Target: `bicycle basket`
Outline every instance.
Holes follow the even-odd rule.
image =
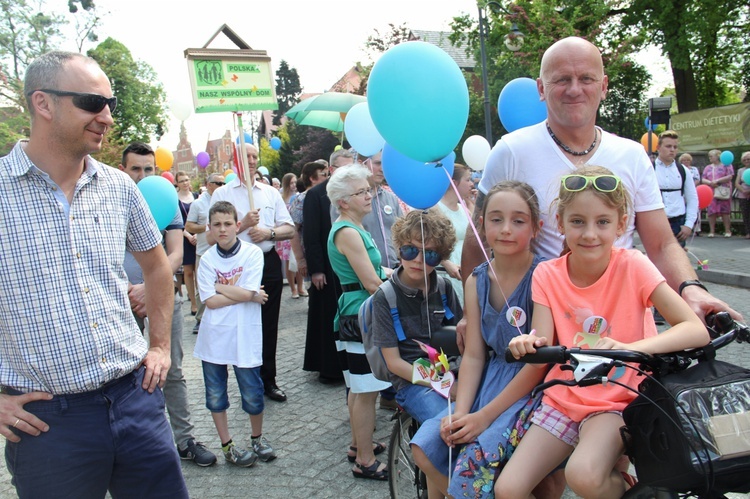
[[[713,492],[750,492],[750,452],[750,370],[724,362],[714,360],[700,363],[684,371],[665,376],[660,380],[666,390],[650,379],[644,380],[639,387],[641,394],[623,411],[624,426],[622,432],[626,452],[633,463],[639,480],[651,486],[668,488],[677,492],[704,491],[707,483]],[[709,461],[714,473],[710,482],[705,481],[709,471]],[[675,425],[655,404],[661,407],[679,426]],[[656,403],[647,402],[645,395]]]

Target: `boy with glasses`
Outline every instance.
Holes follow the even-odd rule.
[[[412,384],[412,367],[415,360],[428,357],[415,340],[429,345],[432,334],[443,326],[457,324],[463,313],[455,292],[450,282],[435,272],[435,267],[450,254],[456,241],[455,233],[450,221],[438,211],[423,212],[415,209],[396,221],[392,228],[392,240],[399,249],[401,265],[372,297],[372,324],[373,344],[379,347],[390,372],[390,381],[396,391],[395,400],[415,419],[421,423],[445,409],[447,402],[430,387]],[[393,316],[382,286],[391,286],[395,292],[399,320],[406,338],[399,341]],[[444,279],[445,301],[440,291],[439,279]]]

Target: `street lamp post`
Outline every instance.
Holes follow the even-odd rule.
[[[486,137],[492,147],[493,142],[491,126],[491,105],[490,105],[485,46],[488,26],[486,14],[486,8],[491,7],[500,11],[510,16],[511,14],[508,10],[499,3],[495,1],[487,1],[478,4],[481,65],[483,88],[485,125]],[[523,34],[518,28],[515,22],[512,25],[511,32],[505,38],[505,45],[507,49],[514,52],[519,50],[523,44]]]

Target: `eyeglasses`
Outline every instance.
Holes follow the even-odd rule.
[[[98,113],[102,111],[107,105],[112,113],[115,109],[117,104],[117,97],[107,98],[99,94],[83,93],[67,91],[63,91],[50,89],[38,89],[28,93],[30,97],[34,92],[39,91],[62,97],[72,97],[72,103],[78,108],[91,113]]]
[[[608,193],[615,191],[620,185],[621,181],[619,177],[612,175],[607,175],[587,176],[576,174],[571,175],[562,176],[562,184],[563,188],[570,192],[578,192],[583,190],[591,183],[597,191]]]
[[[214,181],[210,181],[210,183],[218,186],[222,186],[226,184],[225,182]]]
[[[329,177],[330,175],[328,171],[320,171],[318,174],[318,176],[325,177]]]
[[[437,251],[428,249],[421,249],[412,245],[404,245],[399,248],[399,253],[401,258],[406,261],[411,261],[415,259],[421,251],[423,254],[425,264],[432,267],[438,266],[443,259]]]
[[[349,195],[349,197],[367,197],[368,195],[372,196],[372,189],[368,188],[364,189],[362,189],[354,193]]]

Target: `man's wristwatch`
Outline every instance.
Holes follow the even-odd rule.
[[[683,291],[686,287],[691,286],[697,286],[707,291],[708,291],[704,284],[701,281],[697,280],[686,280],[679,285],[678,292],[679,295],[682,296]]]
[[[270,236],[269,240],[274,241],[276,237],[276,234],[274,229],[270,229]]]

